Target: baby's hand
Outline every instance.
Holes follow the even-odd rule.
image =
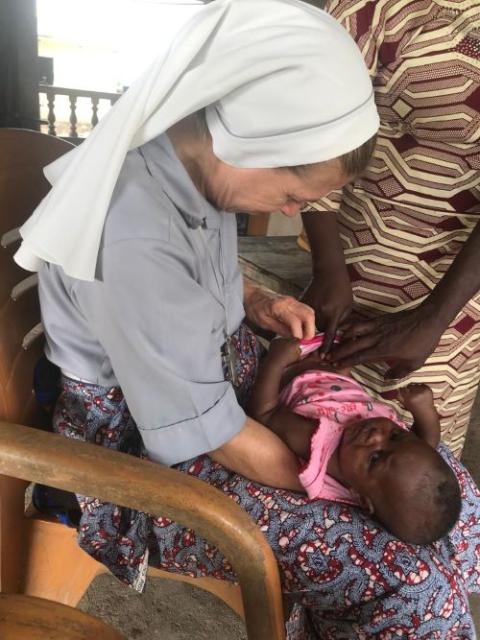
[[[437,447],[440,439],[440,425],[439,416],[434,405],[433,394],[430,388],[424,384],[417,384],[413,383],[399,390],[399,397],[405,407],[412,414],[414,421],[412,427],[413,432],[435,449]]]
[[[268,358],[280,362],[285,366],[289,365],[296,362],[300,359],[301,352],[300,347],[300,341],[295,338],[285,338],[280,337],[272,339],[268,354]]]
[[[413,414],[415,414],[426,409],[434,408],[433,393],[428,385],[421,383],[412,383],[398,390],[399,398],[404,407]]]

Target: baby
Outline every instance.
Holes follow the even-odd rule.
[[[461,503],[460,491],[455,475],[436,450],[440,437],[440,425],[430,388],[422,384],[413,384],[399,391],[400,400],[415,420],[410,431],[391,407],[374,399],[344,370],[335,371],[315,352],[301,359],[300,341],[293,339],[276,338],[272,341],[269,352],[261,362],[249,405],[250,415],[270,428],[306,463],[299,477],[309,497],[339,501],[362,507],[376,517],[392,534],[404,541],[417,544],[428,544],[446,535],[458,520]]]

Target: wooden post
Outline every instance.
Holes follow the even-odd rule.
[[[76,107],[77,98],[74,94],[69,96],[70,108],[70,129],[69,136],[72,138],[78,138],[77,128],[77,124]]]
[[[98,112],[99,98],[97,97],[92,96],[91,100],[92,106],[92,116],[91,120],[92,130],[98,123]]]
[[[1,0],[0,5],[0,77],[5,80],[0,95],[0,126],[26,128],[39,130],[39,118],[38,77],[37,62],[38,56],[37,37],[36,4],[35,0]]]
[[[56,130],[55,123],[56,119],[55,112],[55,94],[53,90],[47,90],[46,95],[47,95],[48,111],[48,121],[49,125],[48,132],[51,135],[56,136]]]
[[[263,236],[267,235],[268,226],[269,222],[270,214],[263,214],[259,215],[253,215],[249,216],[247,231],[247,236]]]

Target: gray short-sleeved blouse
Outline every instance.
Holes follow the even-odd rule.
[[[226,333],[231,334],[238,328],[244,316],[242,279],[238,267],[235,215],[215,210],[196,189],[165,134],[128,155],[114,192],[102,239],[95,282],[85,282],[66,276],[62,269],[52,264],[45,265],[39,275],[42,316],[47,339],[46,356],[65,371],[96,384],[121,387],[151,459],[167,464],[174,464],[219,447],[241,430],[246,416],[238,404],[231,384],[224,380],[220,352]]]

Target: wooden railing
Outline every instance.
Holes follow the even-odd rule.
[[[77,100],[80,98],[86,98],[90,100],[91,106],[91,116],[88,128],[93,129],[98,122],[98,116],[99,104],[101,100],[109,101],[111,106],[120,98],[122,94],[67,88],[43,84],[39,84],[39,94],[45,94],[47,99],[48,111],[47,119],[48,123],[48,133],[55,136],[57,135],[57,126],[56,128],[57,117],[55,111],[55,100],[57,96],[64,96],[68,97],[70,106],[68,138],[78,138],[79,136],[77,129],[78,120],[77,115]]]

